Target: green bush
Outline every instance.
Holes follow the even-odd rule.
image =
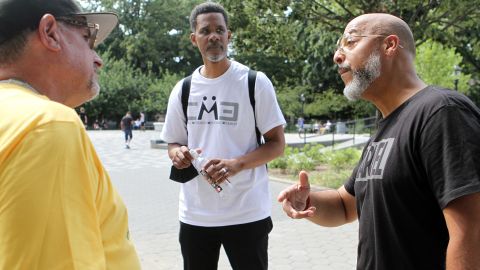
[[[351,174],[352,170],[359,160],[362,151],[355,148],[350,148],[339,150],[320,151],[325,147],[319,144],[314,145],[308,144],[301,148],[286,147],[284,155],[268,163],[270,168],[279,168],[288,173],[287,177],[295,179],[298,172],[302,170],[309,171],[310,179],[312,184],[318,185],[326,187],[337,188],[342,185]]]
[[[302,170],[313,170],[315,167],[315,163],[313,159],[305,154],[306,153],[300,153],[295,155],[288,159],[287,164],[287,171],[291,173],[296,174]]]
[[[331,166],[336,170],[340,170],[345,168],[354,166],[359,160],[359,159],[361,155],[361,151],[355,148],[348,148],[344,149],[335,151],[331,151],[328,159],[327,164]]]
[[[268,164],[269,167],[274,168],[282,169],[286,169],[287,167],[288,156],[286,156],[285,154],[273,160]]]
[[[288,163],[288,159],[292,156],[293,152],[293,151],[292,147],[288,147],[288,145],[285,149],[284,154],[281,156],[271,161],[270,162],[268,165],[269,167],[274,168],[283,169],[287,169]]]
[[[306,144],[308,145],[304,146],[303,152],[315,162],[318,163],[325,163],[326,161],[324,152],[323,152],[320,150],[324,148],[324,145],[318,144],[310,145],[312,144]]]

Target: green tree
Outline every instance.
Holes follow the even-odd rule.
[[[186,75],[191,73],[202,62],[196,48],[192,46],[189,36],[190,31],[188,18],[191,8],[200,1],[183,0],[179,1],[167,0],[91,0],[83,1],[87,9],[99,11],[113,11],[119,15],[119,25],[104,43],[97,48],[105,63],[99,74],[102,90],[98,98],[85,105],[90,117],[94,118],[103,116],[108,119],[118,121],[127,109],[137,114],[142,110],[150,116],[165,113],[169,94],[176,82]]]
[[[192,46],[190,39],[189,14],[194,5],[201,1],[195,0],[87,0],[89,10],[106,10],[116,12],[119,16],[120,24],[100,48],[99,51],[109,50],[113,58],[125,60],[145,73],[152,72],[158,75],[168,72],[186,75],[190,73],[201,64],[201,58],[196,48]]]
[[[341,95],[343,84],[336,72],[332,59],[336,41],[349,21],[360,14],[376,12],[387,12],[404,19],[412,29],[418,46],[424,43],[429,38],[451,46],[462,56],[461,66],[464,74],[479,74],[479,56],[479,40],[480,34],[478,0],[457,2],[453,0],[431,1],[409,0],[405,1],[373,0],[364,1],[350,0],[337,1],[321,0],[306,0],[302,1],[290,0],[251,0],[245,1],[225,0],[221,1],[233,14],[232,27],[235,32],[233,43],[236,57],[265,72],[272,77],[278,90],[291,89],[287,96],[299,96],[301,92],[291,93],[296,89],[310,96],[309,102],[323,100],[323,92],[333,90],[335,95]],[[346,105],[345,111],[364,113],[370,110],[364,106],[360,106],[353,110]],[[329,109],[336,110],[334,101]],[[313,113],[317,109],[307,110]],[[315,103],[314,108],[320,108]],[[476,86],[470,86],[473,90]]]
[[[371,116],[375,114],[375,107],[370,103],[362,100],[353,102],[348,101],[344,96],[336,93],[332,88],[314,96],[314,100],[309,104],[307,105],[306,110],[307,114],[310,115],[321,116],[321,118],[336,119],[351,119],[353,114],[357,117],[364,117]]]
[[[480,12],[477,8],[480,0],[466,1],[442,0],[421,1],[417,0],[394,1],[388,0],[333,0],[275,0],[220,0],[230,14],[233,38],[230,50],[231,57],[267,74],[275,85],[280,105],[288,117],[297,118],[301,113],[300,93],[308,97],[305,109],[308,118],[322,116],[348,118],[362,117],[371,113],[375,110],[366,103],[349,103],[342,95],[343,83],[338,75],[332,59],[336,41],[349,21],[360,14],[374,12],[387,12],[403,18],[412,29],[419,48],[424,48],[423,44],[429,44],[430,40],[438,42],[456,53],[453,59],[440,57],[444,62],[438,63],[429,58],[422,62],[442,69],[460,65],[462,72],[457,86],[480,103],[480,39]],[[163,100],[174,81],[190,73],[203,62],[197,50],[191,43],[188,17],[193,6],[204,1],[194,0],[86,0],[88,9],[116,11],[120,16],[120,25],[98,50],[103,55],[108,52],[109,58],[105,66],[115,63],[136,76],[122,78],[113,74],[105,75],[109,79],[101,78],[104,89],[128,89],[137,93],[115,93],[121,95],[126,94],[131,108],[147,107],[161,113],[165,105]],[[125,107],[127,103],[118,101],[119,97],[108,96],[107,92],[99,97],[106,100],[87,103],[87,109],[104,113],[115,112],[120,105]],[[452,72],[443,71],[445,82],[434,80],[441,84],[452,88]],[[134,77],[139,77],[141,87],[132,88]],[[429,75],[419,68],[420,75],[430,83]],[[470,73],[471,81],[465,83]]]
[[[88,113],[91,119],[104,117],[111,120],[118,121],[129,109],[136,116],[142,111],[150,115],[154,115],[158,113],[165,114],[169,95],[174,86],[181,79],[180,75],[168,73],[159,78],[150,73],[145,74],[139,69],[134,67],[122,59],[118,60],[113,59],[109,53],[105,53],[101,56],[104,60],[106,66],[100,70],[99,78],[99,82],[101,86],[101,91],[98,97],[85,105]]]
[[[144,74],[138,69],[134,68],[123,59],[117,60],[113,59],[108,52],[101,55],[105,63],[104,67],[100,69],[99,78],[99,82],[101,86],[101,90],[98,97],[85,105],[90,117],[102,117],[112,120],[119,120],[128,109],[133,112],[137,112],[141,109],[136,105],[136,101],[141,99],[141,93],[152,84],[152,79],[148,76]]]
[[[177,74],[172,74],[168,72],[161,77],[163,78],[153,80],[153,81],[142,94],[141,98],[138,103],[137,107],[149,112],[152,114],[156,113],[165,114],[166,112],[168,101],[169,96],[172,90],[175,85],[182,77]]]
[[[469,90],[468,83],[470,81],[471,75],[460,73],[455,75],[455,68],[459,66],[463,58],[451,48],[448,48],[437,42],[430,40],[428,40],[417,48],[417,55],[415,63],[417,72],[422,79],[427,83],[437,85],[454,89],[455,85],[454,84],[455,80],[458,80],[458,91],[465,93]]]

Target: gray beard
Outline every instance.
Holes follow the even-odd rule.
[[[91,91],[91,95],[87,101],[84,102],[87,102],[92,101],[94,99],[98,96],[100,91],[100,87],[99,83],[91,79],[89,83],[88,87]]]
[[[372,82],[380,76],[381,65],[380,60],[380,55],[378,51],[374,51],[368,58],[365,64],[364,68],[356,70],[352,70],[353,78],[349,84],[345,86],[343,93],[349,100],[353,101],[361,99],[362,95]]]
[[[226,57],[226,53],[223,54],[215,55],[208,55],[207,58],[209,61],[216,63],[221,61]]]

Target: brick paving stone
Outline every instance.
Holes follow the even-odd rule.
[[[171,164],[165,149],[154,149],[150,147],[150,140],[159,138],[158,132],[152,131],[134,131],[131,149],[124,149],[123,132],[118,131],[87,131],[97,150],[99,156],[110,175],[115,187],[121,195],[129,211],[130,232],[138,253],[144,270],[182,270],[182,261],[178,239],[178,200],[179,184],[168,179]],[[276,197],[280,191],[289,185],[283,182],[271,181],[272,201],[272,216],[274,227],[269,239],[269,269],[278,270],[300,269],[341,270],[355,269],[358,223],[354,223],[336,228],[324,228],[304,220],[293,220],[284,215],[280,204],[276,202]],[[231,269],[226,256],[222,248],[219,263],[219,270]]]

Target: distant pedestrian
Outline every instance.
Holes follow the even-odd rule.
[[[80,107],[79,114],[79,116],[86,129],[88,128],[88,118],[86,114],[85,108],[84,107]]]
[[[145,131],[145,114],[142,112],[140,112],[140,129],[143,131]]]
[[[99,120],[97,118],[94,122],[93,126],[94,130],[99,130],[100,128]]]
[[[325,125],[325,132],[330,132],[331,127],[332,123],[331,124],[330,120],[327,120],[326,124]]]
[[[321,124],[320,121],[317,120],[313,125],[312,131],[314,132],[312,133],[320,133]]]
[[[127,111],[126,115],[122,118],[120,123],[121,125],[121,130],[124,131],[125,139],[125,147],[126,149],[130,149],[130,143],[133,137],[132,129],[133,129],[134,122],[130,111]]]
[[[134,122],[134,130],[139,130],[141,126],[141,124],[140,119],[136,119]]]
[[[299,134],[301,132],[303,132],[304,124],[304,119],[303,117],[299,117],[297,120],[297,125]]]

